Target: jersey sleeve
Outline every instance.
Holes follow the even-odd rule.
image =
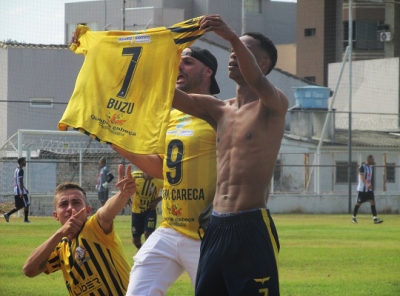
[[[59,255],[56,250],[62,248],[61,243],[57,245],[57,246],[54,250],[50,255],[47,261],[46,266],[46,271],[44,271],[45,274],[49,274],[57,271],[61,269],[61,264]]]
[[[361,165],[359,168],[359,173],[362,174],[365,172],[364,165]]]
[[[199,38],[204,35],[205,31],[200,29],[199,21],[201,20],[202,16],[198,16],[200,17],[193,18],[173,25],[166,28],[170,30],[175,43],[181,51],[192,44]]]

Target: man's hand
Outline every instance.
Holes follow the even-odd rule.
[[[76,236],[79,232],[86,221],[87,217],[85,213],[87,209],[86,208],[82,208],[79,212],[76,212],[76,210],[72,209],[72,215],[68,220],[61,228],[61,232],[62,232],[64,237],[67,237],[68,241],[70,241],[76,237]]]
[[[160,196],[159,198],[157,198],[152,201],[151,202],[149,206],[151,210],[152,209],[153,210],[157,208],[157,205],[161,200]]]
[[[120,191],[121,194],[123,198],[130,198],[136,191],[136,182],[135,178],[132,177],[132,173],[131,172],[132,168],[130,164],[128,166],[125,174],[124,170],[124,166],[120,163],[118,170],[118,181],[115,185]]]
[[[237,36],[236,32],[229,26],[223,21],[220,15],[206,15],[201,19],[199,23],[200,25],[200,30],[203,30],[207,32],[213,31],[214,32],[221,37],[226,40],[229,41]]]
[[[71,40],[71,44],[74,43],[75,43],[78,47],[80,43],[79,42],[77,37],[76,36],[75,30],[72,34]]]

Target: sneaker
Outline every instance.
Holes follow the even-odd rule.
[[[24,220],[24,223],[31,223],[31,221],[29,220]]]
[[[353,223],[358,223],[356,217],[353,217],[352,220]]]
[[[384,221],[377,218],[374,219],[374,224],[378,224],[383,223],[383,222]]]
[[[6,214],[4,214],[4,219],[5,217],[6,222],[9,222],[9,216],[6,212]]]

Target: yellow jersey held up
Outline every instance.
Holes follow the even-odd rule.
[[[75,35],[78,40],[78,44],[73,43],[70,48],[76,53],[85,55],[84,61],[77,78],[74,90],[66,109],[58,125],[59,130],[64,131],[69,128],[81,131],[101,142],[114,144],[130,152],[142,154],[165,153],[165,139],[179,65],[183,49],[189,46],[205,33],[199,29],[200,16],[168,27],[160,27],[137,31],[92,31],[86,26],[80,25],[76,28]]]

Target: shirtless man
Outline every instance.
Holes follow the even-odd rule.
[[[225,101],[221,101],[211,96],[193,94],[189,95],[176,89],[173,105],[177,109],[207,121],[217,131],[217,177],[216,192],[213,203],[214,209],[210,222],[201,245],[200,258],[196,281],[196,295],[279,295],[278,264],[279,241],[273,221],[266,209],[269,191],[269,187],[285,127],[285,117],[288,107],[288,100],[284,93],[271,84],[266,77],[276,64],[277,52],[272,42],[260,33],[247,33],[240,37],[217,15],[204,16],[200,23],[200,29],[211,31],[230,42],[232,49],[229,62],[229,77],[236,82],[236,97]]]

